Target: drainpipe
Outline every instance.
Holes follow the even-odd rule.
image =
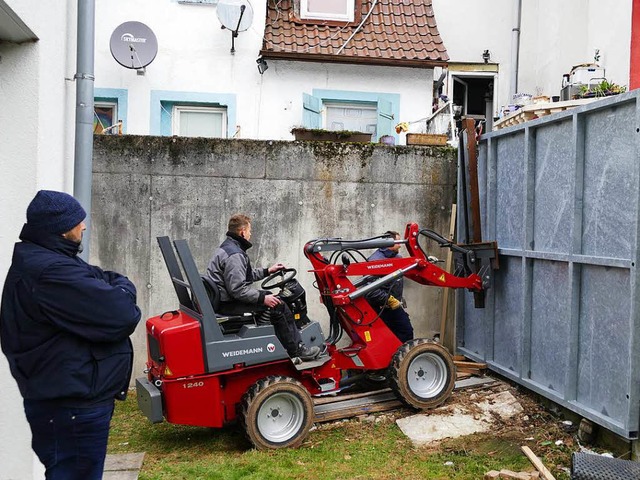
[[[94,52],[95,30],[95,0],[78,0],[77,27],[77,72],[74,77],[76,81],[76,112],[75,135],[74,178],[74,195],[87,212],[87,216],[85,220],[86,228],[83,239],[84,250],[80,255],[86,261],[89,257],[91,218],[92,165],[93,141],[94,91]]]
[[[521,18],[522,0],[515,0],[512,34],[511,57],[510,95],[509,99],[509,103],[512,103],[514,95],[518,92],[518,81],[519,59],[520,34],[521,24]]]

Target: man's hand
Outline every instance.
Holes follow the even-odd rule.
[[[397,308],[401,307],[401,302],[392,295],[390,295],[387,302],[387,306],[393,310],[397,309]]]
[[[270,308],[272,308],[283,302],[280,299],[274,295],[266,295],[264,299],[264,305]]]
[[[277,263],[268,268],[268,273],[271,274],[272,274],[283,269],[285,269],[285,265],[281,263]]]

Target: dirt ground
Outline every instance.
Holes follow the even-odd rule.
[[[523,456],[519,446],[528,446],[543,462],[546,467],[559,479],[568,479],[570,475],[571,454],[584,448],[599,453],[614,451],[612,455],[624,458],[630,451],[628,444],[622,441],[612,445],[607,445],[608,449],[578,441],[578,430],[580,418],[531,392],[515,384],[499,379],[496,384],[474,388],[456,390],[447,402],[431,413],[456,415],[462,412],[479,418],[485,413],[478,407],[479,403],[488,401],[501,392],[510,392],[522,408],[522,412],[506,419],[497,414],[492,414],[493,418],[491,426],[487,431],[433,442],[419,447],[422,452],[458,455],[480,454],[507,458]],[[345,420],[318,425],[318,429],[331,429],[349,422],[365,422],[386,423],[417,414],[411,409],[399,409],[394,411],[370,415],[363,415],[351,420]],[[534,471],[533,466],[524,461],[525,468],[521,470]],[[507,469],[513,465],[504,465]]]

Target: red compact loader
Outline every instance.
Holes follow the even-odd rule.
[[[262,289],[278,289],[278,295],[291,309],[299,324],[304,343],[321,347],[324,351],[315,361],[305,362],[290,358],[275,334],[273,325],[260,321],[260,313],[232,317],[216,315],[217,294],[200,275],[185,240],[172,242],[165,236],[158,240],[180,304],[179,309],[151,318],[146,322],[148,349],[147,376],[136,380],[138,405],[150,421],[220,428],[239,419],[256,448],[268,449],[300,446],[314,422],[314,397],[336,393],[354,383],[353,379],[370,372],[387,377],[392,389],[404,403],[417,409],[432,408],[444,402],[451,394],[455,380],[455,367],[449,352],[439,344],[427,339],[415,339],[402,344],[380,318],[380,313],[369,304],[365,294],[404,277],[423,285],[466,289],[481,297],[490,280],[492,264],[497,258],[495,243],[455,245],[434,232],[409,223],[403,240],[381,237],[358,240],[327,238],[309,241],[304,247],[304,253],[311,263],[321,301],[329,313],[330,333],[325,338],[318,322],[308,319],[305,291],[295,279],[296,270],[288,269],[272,274],[262,282]],[[433,257],[428,257],[419,242],[424,236],[453,251],[455,270],[452,275],[438,267]],[[362,251],[389,247],[397,243],[405,244],[408,256],[368,261]],[[345,347],[336,346],[345,333],[349,338]]]

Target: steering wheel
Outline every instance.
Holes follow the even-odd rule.
[[[290,281],[294,279],[297,273],[297,271],[293,268],[286,268],[277,271],[271,274],[262,281],[261,286],[262,288],[268,290],[277,288],[281,288]],[[275,282],[273,281],[280,278],[280,281]]]

